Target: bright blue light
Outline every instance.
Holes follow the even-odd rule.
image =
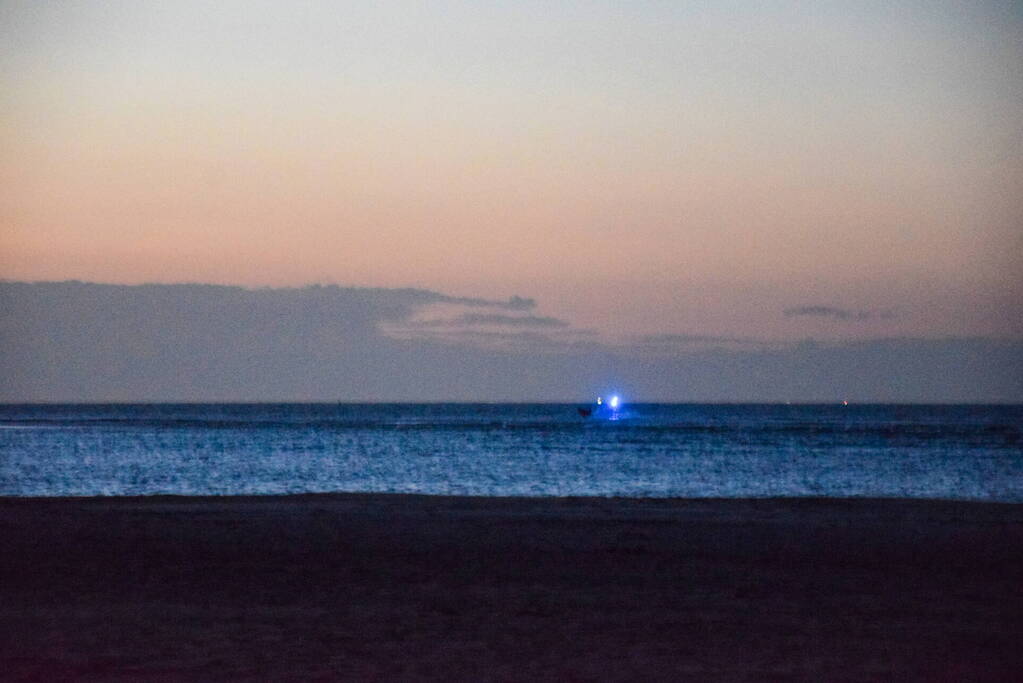
[[[609,404],[612,409],[617,409],[619,405],[619,398],[616,394],[610,398]]]

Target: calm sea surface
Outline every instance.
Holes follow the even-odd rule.
[[[0,495],[28,496],[176,494],[268,494],[339,491],[548,496],[580,495],[652,497],[861,496],[967,499],[1023,502],[1023,406],[927,406],[629,405],[612,419],[581,418],[574,405],[369,405],[279,404],[263,405],[0,405]]]

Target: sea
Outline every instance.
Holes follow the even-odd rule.
[[[625,405],[584,418],[576,404],[230,404],[44,405],[0,405],[0,496],[95,496],[289,494],[319,492],[385,492],[477,496],[774,497],[884,497],[1023,502],[1023,405]]]

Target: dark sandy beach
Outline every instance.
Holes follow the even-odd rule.
[[[1020,680],[1023,669],[1023,506],[922,501],[526,499],[455,498],[355,494],[258,498],[0,499],[0,676],[10,680],[344,679],[349,680]]]

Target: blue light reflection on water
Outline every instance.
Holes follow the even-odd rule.
[[[1023,406],[903,406],[623,405],[618,420],[583,419],[573,405],[366,405],[282,404],[274,405],[0,406],[0,495],[276,494],[302,492],[377,491],[472,495],[593,495],[711,497],[782,496],[863,496],[953,498],[1023,502]]]

